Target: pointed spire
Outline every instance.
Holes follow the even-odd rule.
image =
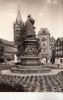
[[[21,24],[22,20],[20,12],[20,6],[18,6],[18,11],[16,20],[19,24],[20,22]]]

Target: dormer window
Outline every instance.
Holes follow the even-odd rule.
[[[43,30],[43,33],[45,33],[45,30]]]
[[[46,38],[44,37],[43,36],[42,41],[46,41]]]
[[[59,40],[58,42],[58,46],[60,44]]]
[[[60,40],[58,38],[57,44],[60,45]]]
[[[43,43],[43,46],[45,46],[45,43]]]

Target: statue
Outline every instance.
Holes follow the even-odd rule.
[[[32,72],[32,74],[34,70],[35,74],[37,70],[34,69],[37,69],[39,67],[40,63],[38,54],[39,52],[38,53],[39,43],[38,44],[39,41],[36,37],[34,30],[35,29],[34,25],[35,21],[31,16],[32,15],[28,15],[28,16],[27,20],[23,26],[21,37],[22,41],[21,39],[20,42],[18,46],[19,50],[18,51],[18,55],[21,59],[21,63],[20,61],[21,65],[19,68],[20,70],[17,71],[23,73],[24,72],[25,73]],[[40,71],[39,68],[38,70]]]
[[[35,32],[34,31],[35,27],[33,26],[35,22],[35,20],[30,16],[32,15],[28,15],[28,18],[26,22],[25,23],[26,32],[26,36],[35,36]]]

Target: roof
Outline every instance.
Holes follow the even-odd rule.
[[[17,16],[16,20],[19,22],[20,21],[22,21],[21,14],[20,15],[20,10],[18,10]]]
[[[50,34],[47,28],[40,28],[40,32],[39,30],[38,35],[50,35]]]
[[[7,45],[9,45],[15,47],[15,45],[13,41],[10,41],[3,39],[0,38],[0,41],[1,39],[3,43]]]
[[[54,42],[55,40],[53,36],[50,38],[50,42]]]
[[[22,20],[20,12],[20,10],[18,10],[16,21],[15,20],[14,25],[18,24],[18,25],[22,24]]]
[[[56,45],[57,43],[58,39],[62,44],[63,40],[63,37],[58,37],[55,42]]]
[[[3,39],[0,38],[0,40],[4,45],[6,45],[6,46],[4,46],[4,50],[5,50],[5,52],[7,52],[7,53],[16,53],[17,51],[16,45],[14,44],[14,42]],[[7,46],[7,45],[9,45]]]
[[[60,41],[62,42],[63,41],[63,37],[59,37]]]

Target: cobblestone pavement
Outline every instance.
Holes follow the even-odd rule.
[[[13,81],[15,83],[21,84],[25,87],[26,87],[28,92],[63,92],[63,71],[59,72],[58,70],[54,71],[55,72],[56,72],[53,76],[52,73],[49,73],[48,76],[46,72],[44,76],[44,74],[40,75],[38,74],[37,76],[36,74],[32,75],[23,75],[17,76],[18,75],[14,76],[16,75],[3,75],[3,80],[7,82],[8,84],[8,81],[11,85]],[[6,76],[6,78],[4,77]]]

